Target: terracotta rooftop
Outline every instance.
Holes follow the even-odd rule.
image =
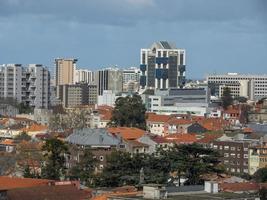
[[[129,141],[125,141],[127,142],[133,146],[134,147],[148,147],[149,145],[148,144],[144,144],[144,143],[134,140],[127,140]]]
[[[156,135],[154,136],[149,137],[155,142],[159,144],[166,143],[170,143],[172,142],[167,139],[161,136]]]
[[[242,182],[240,183],[223,183],[219,184],[219,187],[221,191],[228,192],[240,192],[244,191],[248,192],[251,191],[255,191],[259,190],[260,186],[258,183],[250,182]]]
[[[194,122],[192,120],[188,119],[184,119],[170,118],[166,123],[173,125],[180,125],[191,124]]]
[[[10,139],[6,139],[0,142],[1,145],[12,146],[16,146],[15,142],[13,141],[15,140]]]
[[[130,140],[135,140],[141,137],[145,134],[145,131],[141,129],[135,128],[131,127],[133,128],[127,127],[111,127],[107,129],[109,133],[116,134],[116,135],[119,134],[123,139]]]
[[[196,135],[194,134],[171,134],[167,136],[164,137],[168,140],[171,141],[172,141],[178,144],[189,144],[193,143],[197,141]]]
[[[148,116],[147,118],[147,122],[156,122],[163,123],[167,122],[170,118],[170,116],[166,115],[160,115],[153,113],[148,113],[147,116]]]
[[[49,186],[45,186],[39,186],[27,188],[14,189],[10,190],[7,192],[7,196],[9,200],[35,200],[39,199],[48,200],[81,200],[90,199],[91,197],[91,193],[90,191],[80,190],[76,187],[73,185],[50,186]]]
[[[32,132],[45,131],[49,128],[47,126],[38,124],[32,124],[31,126],[21,129],[21,131],[30,132]]]
[[[40,179],[24,178],[10,177],[4,176],[0,176],[0,190],[7,190],[19,188],[35,187],[36,186],[47,185],[50,183],[54,182],[55,181],[44,179]]]
[[[212,134],[206,133],[208,134],[205,134],[203,138],[202,138],[197,141],[199,143],[206,144],[211,142],[221,137],[223,134]]]

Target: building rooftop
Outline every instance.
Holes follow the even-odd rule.
[[[108,132],[116,135],[118,134],[119,135],[124,139],[129,140],[133,140],[137,139],[141,137],[145,134],[145,131],[144,130],[132,127],[111,127],[107,129]]]

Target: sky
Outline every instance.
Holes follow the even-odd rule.
[[[116,65],[120,67],[139,66],[140,62],[140,49],[150,47],[153,42],[165,40],[175,43],[177,47],[186,49],[187,78],[203,78],[208,74],[232,72],[258,74],[267,73],[267,0],[0,0],[0,64],[9,63],[20,63],[24,64],[35,63],[40,63],[52,68],[54,59],[58,57],[71,57],[79,59],[77,64],[79,68],[97,69]]]

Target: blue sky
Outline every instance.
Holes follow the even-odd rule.
[[[187,49],[187,78],[202,78],[209,73],[217,73],[234,72],[259,74],[267,73],[267,0],[0,0],[0,63],[40,63],[52,67],[54,58],[59,57],[74,57],[79,59],[77,65],[84,68],[95,69],[115,65],[120,67],[139,66],[140,49],[149,47],[154,41],[167,40],[176,43],[176,47]]]

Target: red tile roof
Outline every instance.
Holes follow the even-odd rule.
[[[13,200],[35,200],[39,199],[56,200],[81,200],[90,199],[92,195],[90,191],[80,190],[78,188],[73,185],[50,186],[48,186],[48,185],[46,186],[40,186],[28,188],[24,188],[9,190],[7,194],[8,199]]]
[[[205,134],[203,138],[199,139],[197,142],[199,143],[206,144],[211,142],[221,137],[222,136],[224,135],[222,134],[212,134],[206,133],[208,134]]]
[[[134,147],[147,147],[150,145],[146,144],[145,144],[141,142],[134,140],[127,140],[129,141],[125,141],[127,142]]]
[[[141,137],[145,134],[145,131],[141,129],[135,128],[131,127],[133,128],[127,127],[111,127],[107,129],[109,133],[116,134],[116,135],[119,134],[123,139],[130,140],[135,140]]]
[[[165,136],[165,140],[166,139],[170,141],[174,142],[178,144],[189,144],[193,143],[197,141],[196,135],[194,134],[171,134],[167,136]]]
[[[229,192],[240,192],[244,191],[248,192],[251,191],[255,191],[259,190],[260,186],[258,183],[248,182],[243,182],[239,183],[223,183],[219,184],[220,191]]]
[[[151,136],[150,138],[155,142],[158,144],[167,143],[171,143],[171,141],[170,141],[165,138],[164,137],[155,135],[156,136]]]
[[[148,113],[147,116],[148,116],[147,118],[147,122],[153,122],[162,123],[167,122],[170,118],[170,116],[166,115],[160,115],[153,113]]]
[[[21,129],[21,131],[29,132],[33,132],[44,131],[48,130],[48,127],[44,125],[36,124],[32,124],[32,125],[26,128]]]
[[[24,178],[10,177],[4,176],[0,176],[0,190],[8,190],[18,188],[23,188],[32,187],[36,186],[47,185],[50,183],[54,182],[55,181],[44,179],[40,179]]]

